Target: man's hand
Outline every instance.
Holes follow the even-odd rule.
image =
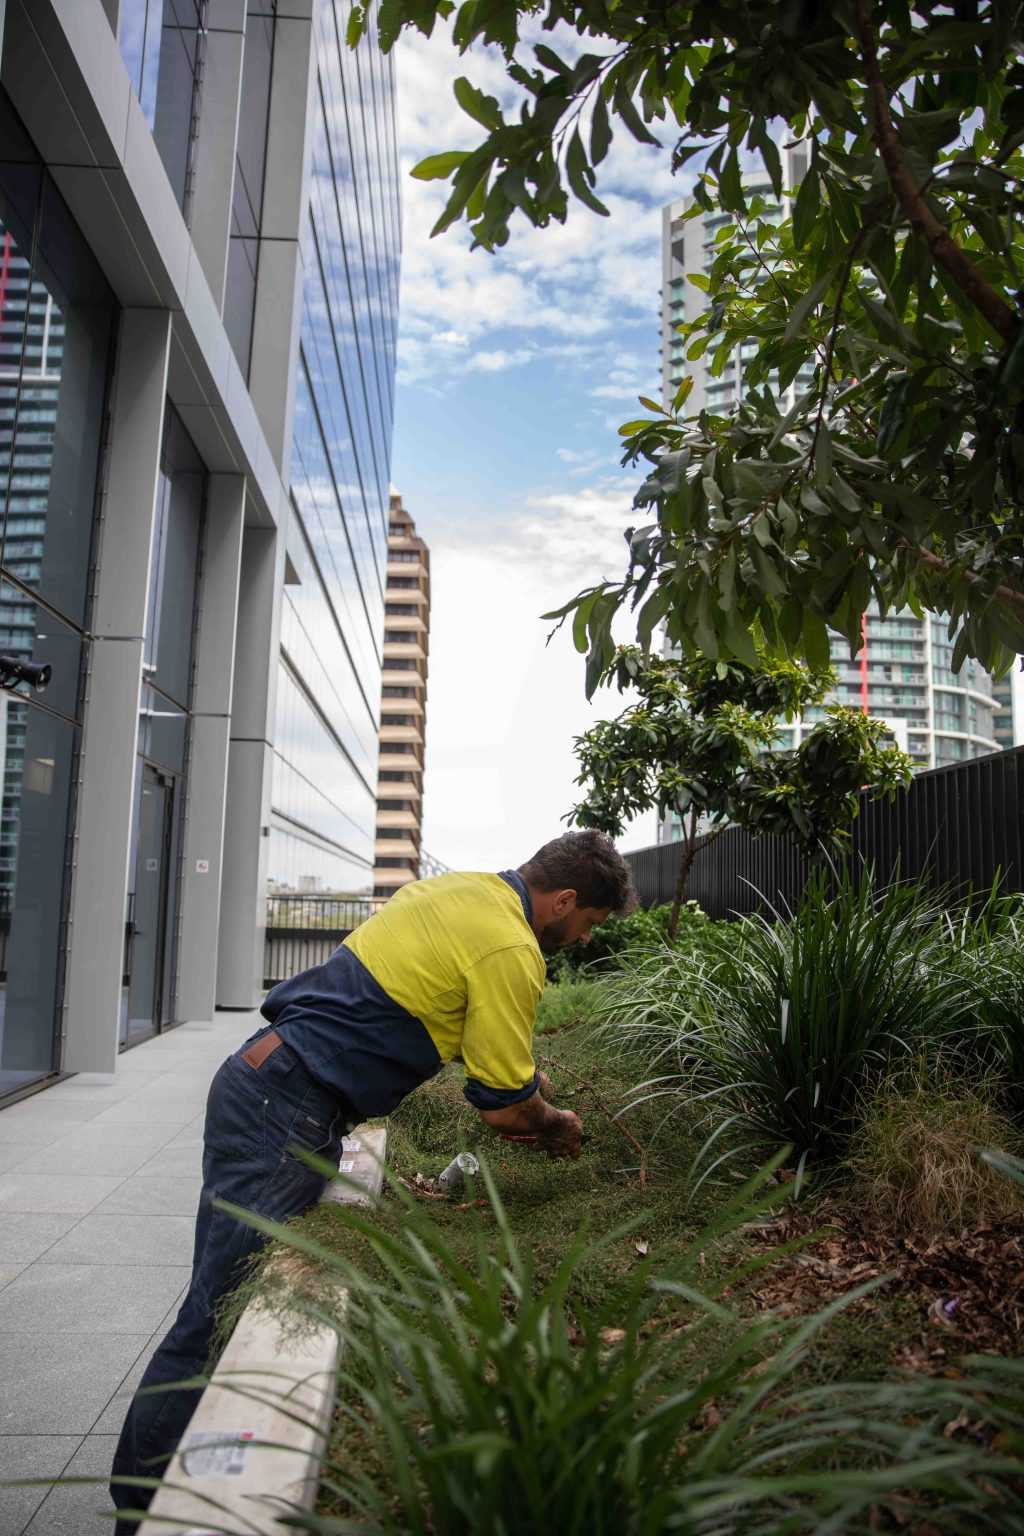
[[[538,1149],[546,1151],[550,1156],[576,1158],[580,1155],[582,1128],[579,1117],[571,1111],[562,1111],[550,1107],[538,1091],[527,1099],[498,1110],[479,1110],[480,1115],[485,1124],[506,1135],[535,1137]]]
[[[546,1151],[552,1157],[566,1157],[578,1160],[581,1153],[582,1127],[580,1119],[573,1111],[556,1111],[558,1119],[548,1130],[538,1136],[538,1147]]]

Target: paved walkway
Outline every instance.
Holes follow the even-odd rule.
[[[106,1474],[130,1395],[175,1312],[189,1275],[195,1211],[200,1184],[202,1119],[209,1082],[219,1063],[257,1027],[257,1014],[220,1014],[213,1025],[184,1025],[121,1056],[113,1086],[80,1085],[73,1077],[0,1112],[0,1478]],[[110,1536],[112,1507],[104,1486],[0,1490],[0,1536]]]

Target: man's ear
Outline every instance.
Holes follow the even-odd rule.
[[[573,889],[564,889],[555,893],[552,904],[553,917],[562,918],[575,909],[577,902],[577,892]]]

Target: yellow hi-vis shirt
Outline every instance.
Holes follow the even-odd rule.
[[[530,1096],[537,1089],[532,1042],[537,1007],[545,981],[545,962],[529,919],[529,893],[520,876],[510,873],[456,873],[411,883],[400,889],[379,912],[354,931],[326,963],[279,985],[269,993],[262,1009],[313,1075],[332,1088],[362,1116],[386,1114],[411,1090],[436,1072],[443,1063],[460,1057],[466,1068],[466,1098],[479,1109],[499,1108]]]

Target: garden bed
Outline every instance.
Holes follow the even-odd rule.
[[[745,1329],[769,1318],[796,1320],[875,1282],[805,1342],[798,1370],[786,1389],[879,1381],[889,1375],[933,1373],[957,1377],[960,1357],[977,1348],[1001,1355],[1016,1352],[1024,1222],[921,1241],[862,1222],[847,1188],[835,1182],[791,1202],[792,1171],[778,1168],[764,1193],[774,1207],[723,1234],[709,1234],[694,1258],[694,1244],[739,1187],[740,1174],[705,1182],[694,1195],[692,1165],[702,1137],[682,1107],[666,1124],[665,1104],[654,1099],[613,1120],[638,1080],[637,1064],[624,1056],[620,1039],[596,1031],[590,1015],[601,988],[549,988],[536,1050],[556,1084],[558,1102],[581,1114],[587,1139],[579,1162],[557,1162],[486,1133],[462,1096],[460,1070],[451,1067],[412,1096],[390,1121],[389,1166],[399,1186],[379,1206],[372,1237],[323,1204],[292,1225],[299,1238],[333,1253],[387,1287],[396,1282],[374,1239],[406,1240],[409,1202],[429,1215],[454,1268],[470,1270],[499,1243],[499,1223],[507,1221],[510,1239],[527,1252],[536,1291],[555,1283],[567,1252],[583,1232],[604,1240],[574,1263],[565,1298],[570,1342],[582,1344],[595,1318],[609,1347],[618,1343],[629,1320],[639,1275],[689,1272],[703,1293],[720,1296],[728,1310],[694,1327],[694,1309],[685,1298],[667,1296],[643,1322],[640,1336],[665,1345],[665,1386],[682,1371],[701,1377],[706,1362],[741,1347]],[[328,1460],[387,1492],[395,1467],[342,1392]],[[500,1197],[502,1216],[473,1188],[474,1198],[456,1202],[440,1197],[435,1177],[462,1145],[483,1154]],[[699,1435],[720,1424],[734,1381],[726,1375],[722,1397],[703,1395],[691,1425]],[[318,1515],[345,1520],[355,1512],[346,1492],[331,1478],[320,1491]],[[970,1431],[979,1440],[978,1419],[953,1405],[947,1412],[952,1437]],[[780,1343],[770,1321],[753,1348],[767,1362]],[[644,1187],[635,1142],[644,1149]],[[880,1515],[878,1529],[898,1528]]]

